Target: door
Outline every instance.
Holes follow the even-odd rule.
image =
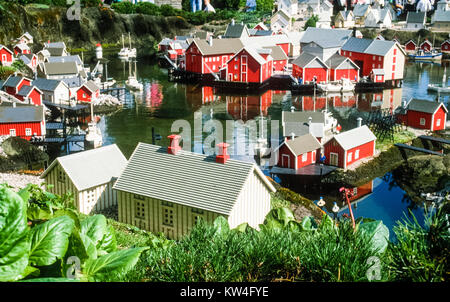
[[[7,60],[7,55],[6,54],[2,54],[2,62],[6,62]]]
[[[336,153],[330,153],[330,165],[334,166],[338,166],[339,162],[338,161],[338,154]]]
[[[289,155],[283,154],[282,157],[282,166],[286,168],[290,168],[290,159]]]

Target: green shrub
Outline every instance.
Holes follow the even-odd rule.
[[[176,10],[170,5],[164,4],[160,6],[160,10],[162,15],[165,16],[172,16],[176,15]]]
[[[135,13],[135,6],[130,2],[121,2],[117,3],[113,3],[111,6],[112,9],[118,13],[125,14],[130,14]]]
[[[135,6],[135,12],[138,13],[149,15],[160,15],[161,13],[160,7],[152,3],[146,2],[141,2],[136,5]]]

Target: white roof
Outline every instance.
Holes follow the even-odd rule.
[[[334,137],[344,150],[348,150],[362,145],[372,141],[376,140],[376,136],[372,132],[367,126],[368,125],[363,125],[363,126],[355,128],[345,132],[339,134]]]
[[[118,178],[127,164],[127,160],[120,150],[115,144],[95,149],[56,158],[41,176],[41,178],[45,178],[48,173],[59,163],[75,186],[80,191],[110,182],[114,178]]]

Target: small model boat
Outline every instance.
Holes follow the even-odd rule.
[[[437,60],[441,60],[442,58],[442,52],[438,52],[434,50],[432,51],[426,52],[422,50],[419,50],[418,52],[411,54],[408,55],[409,58],[416,60],[426,60],[424,61],[430,60],[434,61]]]
[[[447,84],[446,68],[445,66],[444,71],[442,82],[441,84],[428,84],[428,91],[432,91],[440,93],[450,93],[450,88]]]
[[[135,90],[142,91],[143,89],[143,84],[141,83],[137,80],[136,71],[137,70],[136,61],[135,62],[135,69],[133,75],[131,72],[131,61],[129,64],[129,76],[125,83],[126,87],[131,90]]]
[[[340,82],[340,83],[317,84],[317,88],[321,91],[324,92],[349,92],[354,90],[355,86],[350,80],[343,78]]]
[[[124,44],[124,39],[122,34],[122,48],[118,54],[119,58],[132,58],[136,57],[136,48],[132,48],[131,45],[131,37],[129,32],[129,47],[125,47]]]

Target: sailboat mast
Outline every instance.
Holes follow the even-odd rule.
[[[122,48],[124,48],[124,37],[122,33]]]
[[[129,47],[131,51],[131,36],[129,31],[128,35],[129,33],[129,44],[130,46]]]
[[[135,68],[134,75],[137,80],[137,60],[135,60]]]

